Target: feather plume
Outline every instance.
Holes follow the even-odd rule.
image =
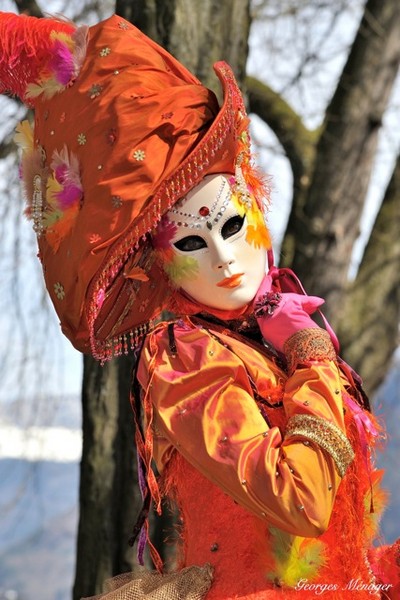
[[[263,211],[269,206],[271,193],[271,178],[265,175],[257,168],[249,164],[245,164],[242,169],[244,178],[247,184],[249,190],[256,200],[258,207]]]
[[[305,538],[298,536],[293,536],[276,528],[271,527],[270,532],[272,536],[272,544],[275,561],[275,566],[274,571],[268,574],[269,579],[278,580],[289,587],[293,587],[301,579],[306,579],[312,581],[317,577],[320,570],[326,563],[326,559],[325,546],[323,542],[314,538]]]
[[[253,201],[252,208],[246,212],[247,221],[246,240],[247,242],[257,248],[263,247],[267,249],[271,248],[271,241],[269,233],[264,221],[264,219],[255,201]]]
[[[124,272],[125,279],[126,278],[131,279],[139,281],[145,282],[149,280],[149,278],[143,269],[139,267],[134,267],[129,270]]]
[[[270,178],[266,177],[261,171],[253,165],[250,143],[249,129],[250,121],[247,116],[239,115],[237,122],[237,146],[236,148],[237,162],[240,166],[249,192],[256,200],[257,204],[261,211],[265,210],[269,203],[270,197]]]
[[[0,73],[1,77],[0,92],[9,90],[28,101],[42,96],[47,99],[64,90],[78,75],[86,54],[88,26],[83,26],[76,29],[73,25],[59,21],[47,19],[40,19],[43,23],[38,24],[35,18],[18,16],[18,20],[12,19],[13,26],[20,27],[25,38],[9,48],[7,55],[9,59],[7,66],[8,73],[3,74],[6,70],[6,66],[0,58]],[[25,77],[25,81],[18,82],[18,68],[16,73],[11,72],[11,67],[14,62],[18,63],[24,56],[24,50],[27,55],[20,75]],[[0,34],[6,27],[0,18]],[[33,46],[36,42],[38,47]],[[37,34],[32,36],[32,32]],[[38,34],[42,32],[42,37]]]
[[[28,84],[25,96],[28,99],[33,99],[38,98],[41,94],[46,100],[52,97],[56,94],[64,90],[64,86],[63,86],[52,77],[49,77],[48,79],[34,83]]]
[[[78,75],[86,55],[88,36],[89,26],[84,25],[77,28],[74,32],[72,36],[73,41],[75,46],[73,55],[75,66],[75,77]]]
[[[236,193],[234,191],[231,196],[232,201],[239,215],[242,216],[246,215],[247,222],[246,239],[247,242],[257,248],[263,247],[267,249],[271,248],[271,239],[262,214],[255,199],[252,199],[252,203],[250,208],[240,201]]]
[[[75,65],[72,52],[66,43],[58,39],[54,43],[52,56],[48,64],[48,67],[53,73],[54,78],[60,85],[65,86],[71,81],[75,73]]]
[[[170,221],[165,214],[161,219],[161,220],[152,239],[153,243],[153,247],[157,250],[166,250],[171,246],[171,242],[175,235],[177,230],[177,226],[174,222]]]
[[[196,278],[198,271],[198,262],[192,257],[188,257],[184,256],[174,255],[173,259],[163,265],[165,271],[173,283],[177,285],[184,279],[189,278]]]
[[[260,248],[271,249],[271,241],[269,233],[267,229],[263,223],[261,226],[256,227],[252,225],[248,225],[246,233],[246,241],[250,244],[256,248]]]
[[[63,211],[76,207],[79,203],[83,195],[82,188],[77,186],[73,184],[65,184],[62,189],[57,193],[58,207]]]
[[[73,184],[77,186],[81,186],[79,161],[77,157],[74,153],[69,154],[67,147],[64,145],[61,151],[54,150],[51,164],[51,168],[55,173],[59,173],[60,178],[59,183],[64,184]]]
[[[50,35],[51,40],[53,40],[53,42],[59,42],[63,44],[68,47],[71,51],[74,49],[74,45],[73,36],[75,32],[71,35],[65,33],[65,32],[53,30]]]
[[[231,199],[239,216],[243,217],[246,213],[245,206],[239,199],[237,194],[233,190],[231,197]],[[233,184],[234,186],[235,184],[235,179]]]
[[[54,209],[58,206],[56,201],[58,193],[62,190],[62,186],[56,179],[52,174],[48,179],[47,184],[46,201],[48,205]]]
[[[28,120],[24,120],[16,125],[16,133],[14,137],[15,142],[22,151],[24,153],[28,152],[32,152],[34,147],[33,136],[33,129],[31,124]]]
[[[75,223],[77,211],[70,208],[62,213],[59,219],[55,221],[53,225],[49,227],[46,231],[46,240],[49,244],[54,252],[58,252],[57,251],[61,242],[69,233],[73,227],[74,223]]]
[[[69,154],[65,145],[62,150],[54,152],[51,167],[53,171],[47,180],[46,201],[46,209],[43,217],[43,221],[46,231],[46,238],[55,253],[58,250],[60,242],[66,237],[72,228],[79,210],[83,196],[83,190],[79,174],[79,162],[77,158],[73,153]]]
[[[58,209],[54,207],[49,207],[46,211],[43,216],[43,222],[44,226],[46,229],[50,229],[62,218],[64,213],[63,213]]]
[[[17,96],[22,100],[26,100],[27,85],[38,81],[45,66],[51,57],[54,40],[50,37],[53,31],[63,32],[67,35],[72,33],[76,29],[73,24],[54,19],[41,19],[24,15],[0,12],[0,37],[2,45],[2,51],[0,57],[0,93],[7,92]]]
[[[47,181],[46,200],[46,210],[43,216],[43,221],[45,229],[49,230],[62,218],[64,213],[58,208],[57,199],[57,194],[61,191],[62,187],[53,176],[50,176]]]
[[[74,207],[77,208],[83,196],[83,189],[79,173],[79,163],[78,159],[73,153],[69,154],[65,144],[63,148],[60,152],[56,151],[53,154],[53,159],[51,164],[55,177],[61,188],[55,195],[58,203],[58,207],[63,211]]]

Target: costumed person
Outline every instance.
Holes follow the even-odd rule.
[[[145,508],[139,527],[139,558],[147,540],[156,568],[161,572],[164,568],[149,538],[146,516],[151,499],[159,511],[163,494],[177,503],[181,519],[177,569],[169,575],[122,576],[114,581],[104,599],[171,598],[242,599],[309,598],[323,593],[325,598],[398,598],[398,546],[373,550],[382,498],[371,455],[378,431],[355,373],[338,357],[334,337],[310,318],[323,301],[306,295],[292,272],[275,268],[263,209],[268,200],[268,184],[253,165],[245,106],[230,67],[221,61],[214,66],[224,92],[221,108],[214,95],[169,54],[118,15],[89,28],[51,19],[42,20],[2,13],[0,19],[0,92],[15,94],[35,110],[34,128],[25,122],[18,127],[17,140],[22,148],[22,177],[28,202],[27,213],[36,232],[46,285],[65,333],[76,348],[103,362],[132,348],[137,354],[133,404],[137,421],[137,444]],[[176,316],[163,322],[164,310]]]

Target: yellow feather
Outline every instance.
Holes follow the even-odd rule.
[[[43,92],[43,88],[41,84],[37,84],[31,83],[27,85],[26,97],[29,98],[36,98],[40,96]]]
[[[43,222],[44,226],[46,229],[51,227],[55,225],[63,216],[63,214],[60,210],[56,209],[49,209],[44,213],[43,218]]]
[[[271,248],[271,239],[263,217],[255,201],[253,201],[252,206],[246,213],[246,217],[248,223],[246,235],[246,240],[249,244],[253,244],[257,248],[263,247],[267,249]]]
[[[48,99],[52,97],[56,94],[64,90],[66,86],[64,86],[55,80],[54,77],[50,77],[49,79],[43,80],[36,84],[32,83],[27,86],[27,90],[26,95],[27,98],[36,98],[43,94],[44,98]]]
[[[178,285],[183,279],[188,278],[195,278],[197,275],[199,269],[197,260],[192,257],[181,256],[175,255],[172,261],[164,265],[165,271],[170,278],[172,282]]]
[[[243,217],[244,216],[246,211],[245,208],[244,204],[241,202],[239,200],[236,193],[232,193],[231,198],[232,201],[237,211],[239,216]]]
[[[33,136],[33,129],[31,124],[28,120],[24,120],[16,126],[16,133],[14,137],[14,141],[23,152],[23,153],[27,153],[32,152],[34,147]]]
[[[277,579],[287,586],[291,587],[295,586],[300,579],[305,578],[311,581],[316,577],[321,566],[325,565],[325,548],[324,543],[319,540],[312,538],[305,538],[298,536],[291,536],[275,528],[270,528],[273,538],[272,544],[275,561],[275,570],[267,575],[272,580]]]
[[[58,208],[57,198],[56,194],[60,192],[63,188],[61,184],[51,175],[47,181],[46,200],[48,205],[54,209]]]
[[[53,41],[58,40],[62,42],[66,45],[67,45],[70,50],[74,50],[74,41],[71,37],[71,35],[65,32],[52,31],[50,35],[50,37]]]

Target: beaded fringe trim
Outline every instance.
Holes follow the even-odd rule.
[[[289,372],[293,372],[298,364],[305,363],[315,360],[336,360],[337,356],[328,332],[318,327],[312,328],[301,329],[290,337],[284,344],[284,352],[287,359]]]
[[[335,463],[336,468],[340,476],[343,477],[348,467],[353,460],[355,455],[352,447],[348,439],[339,427],[324,419],[310,415],[304,414],[299,414],[289,418],[285,434],[285,439],[293,437],[300,437],[305,438],[317,444],[331,456]]]
[[[107,339],[104,343],[100,342],[98,346],[101,346],[101,353],[94,357],[101,361],[102,366],[107,361],[120,356],[129,354],[129,351],[136,351],[145,335],[151,332],[155,327],[157,323],[150,321],[135,328],[128,332]]]

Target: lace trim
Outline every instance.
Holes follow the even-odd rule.
[[[157,572],[144,569],[137,572],[124,573],[107,580],[104,586],[105,592],[82,600],[143,600],[147,599],[156,600],[162,600],[167,598],[171,600],[204,600],[211,586],[213,579],[213,567],[207,563],[203,566],[189,566],[177,572],[162,574]]]
[[[290,337],[284,344],[284,352],[287,359],[289,372],[293,372],[299,363],[306,363],[312,360],[336,360],[337,356],[330,337],[327,331],[318,327],[312,328],[301,329]]]
[[[348,467],[353,460],[355,455],[351,445],[346,436],[339,427],[324,419],[310,415],[304,414],[299,414],[292,417],[288,420],[285,436],[285,440],[292,437],[303,437],[317,444],[331,456],[335,463],[336,468],[340,476],[343,477]]]

